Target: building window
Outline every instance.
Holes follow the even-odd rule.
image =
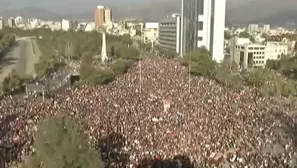
[[[203,21],[199,21],[198,24],[198,30],[203,30]]]
[[[203,41],[203,37],[198,37],[198,41]]]

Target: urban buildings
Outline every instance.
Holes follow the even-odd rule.
[[[281,56],[289,54],[288,53],[288,46],[280,42],[267,42],[264,44],[249,44],[251,43],[239,44],[235,46],[234,45],[234,49],[233,53],[236,61],[239,65],[239,67],[244,69],[253,68],[261,68],[265,67],[267,59],[275,60],[280,59]]]
[[[159,29],[159,23],[157,22],[146,22],[144,26],[143,33],[143,41],[146,43],[154,43],[158,40],[159,32],[158,33]]]
[[[95,19],[95,24],[97,28],[102,27],[105,22],[105,11],[104,6],[97,6],[97,8],[95,10],[94,21]]]
[[[0,30],[2,30],[4,26],[4,24],[2,18],[0,18]]]
[[[263,33],[269,33],[270,29],[270,25],[268,24],[267,24],[263,26]]]
[[[112,20],[112,13],[110,8],[105,8],[105,12],[104,15],[105,19],[105,23],[113,21]]]
[[[111,9],[107,8],[106,8],[103,6],[97,6],[96,10],[95,8],[94,19],[95,23],[97,29],[98,28],[102,27],[105,23],[112,21],[112,13]]]
[[[70,21],[68,20],[63,19],[61,23],[61,29],[64,31],[68,31],[70,28]]]
[[[252,33],[260,31],[259,30],[259,25],[257,24],[249,24],[248,29],[249,32]]]
[[[16,20],[12,17],[8,19],[8,27],[13,28],[16,26],[15,21]]]
[[[159,22],[159,44],[160,46],[174,51],[178,53],[180,53],[180,40],[181,34],[180,36],[181,30],[180,32],[181,24],[181,19],[179,14],[173,14],[172,17],[168,18],[165,19]]]
[[[188,52],[196,49],[203,46],[207,48],[210,52],[214,61],[220,62],[224,60],[224,38],[225,20],[226,0],[182,0],[181,17],[181,37],[181,56]]]

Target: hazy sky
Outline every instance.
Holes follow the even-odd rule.
[[[0,0],[0,8],[1,10],[10,9],[17,9],[25,7],[32,6],[40,7],[48,9],[51,11],[56,12],[61,12],[66,13],[70,11],[84,12],[82,11],[87,10],[94,8],[94,6],[101,5],[119,5],[119,6],[123,5],[127,5],[129,6],[144,3],[150,2],[152,0]]]

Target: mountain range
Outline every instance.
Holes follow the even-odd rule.
[[[226,15],[226,20],[227,24],[265,23],[275,25],[283,25],[295,23],[297,24],[297,0],[227,0]],[[181,0],[151,0],[144,3],[139,3],[131,5],[127,4],[116,5],[116,4],[109,5],[113,12],[113,17],[117,20],[125,18],[134,18],[149,21],[158,21],[174,13],[179,13],[180,11]],[[74,19],[84,19],[93,20],[93,11],[95,7],[86,7],[86,10],[82,11],[79,10],[62,12],[56,12],[40,7],[29,7],[13,10],[4,10],[0,11],[0,16],[8,17],[9,16],[15,16],[36,17],[44,19],[59,19],[63,18]]]

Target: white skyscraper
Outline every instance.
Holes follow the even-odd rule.
[[[70,28],[70,21],[68,20],[63,19],[61,23],[61,29],[64,31],[68,31]]]
[[[198,48],[203,46],[207,48],[210,52],[212,56],[215,61],[219,62],[223,61],[224,57],[224,38],[225,18],[226,4],[226,0],[182,0],[181,17],[181,21],[182,25],[181,28],[181,53],[185,54]]]

